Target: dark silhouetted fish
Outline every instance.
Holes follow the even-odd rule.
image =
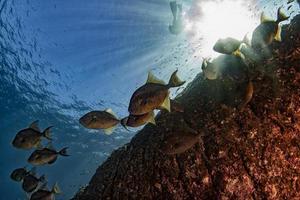
[[[181,81],[177,76],[177,69],[171,76],[171,77],[168,84],[166,84],[162,81],[157,79],[153,74],[149,72],[148,77],[147,83],[135,91],[131,98],[128,110],[131,115],[143,115],[147,113],[151,112],[155,109],[165,109],[169,111],[170,111],[169,89],[173,87],[178,87],[184,84],[185,82],[186,81]]]
[[[49,140],[51,140],[50,135],[50,129],[53,127],[51,126],[47,128],[42,132],[40,130],[38,126],[38,121],[34,121],[29,127],[18,132],[14,139],[12,143],[14,147],[22,149],[30,149],[38,147],[42,146],[41,145],[41,138],[44,137],[48,139]]]
[[[166,143],[165,142],[163,149],[162,147],[162,152],[169,155],[178,154],[179,154],[183,153],[191,148],[198,142],[199,142],[199,135],[195,135],[191,133],[184,133],[181,135],[174,135],[167,138]]]
[[[182,11],[182,5],[177,3],[176,1],[171,1],[170,4],[171,12],[172,10],[173,20],[172,25],[169,25],[169,30],[171,34],[177,35],[181,33],[183,29]]]
[[[92,111],[86,114],[82,117],[79,120],[80,124],[81,124],[85,127],[91,129],[103,129],[105,134],[109,135],[112,134],[112,133],[114,129],[120,121],[112,111],[111,109],[108,109],[104,111]]]
[[[11,173],[10,178],[15,181],[20,182],[23,180],[25,176],[29,173],[25,167],[21,168],[16,169]]]
[[[214,50],[215,51],[219,53],[231,55],[232,54],[241,57],[243,57],[243,54],[241,53],[241,49],[243,46],[244,45],[249,45],[246,36],[245,37],[242,42],[238,40],[230,37],[223,39],[219,39],[216,43],[213,48]]]
[[[265,48],[273,42],[273,40],[280,41],[281,41],[281,27],[279,23],[288,19],[289,17],[287,16],[283,13],[281,8],[279,8],[277,12],[277,19],[276,21],[267,19],[266,18],[263,12],[261,18],[261,23],[254,31],[252,35],[252,39],[251,44],[252,48],[256,49],[257,50]]]
[[[58,152],[56,150],[48,148],[38,149],[33,152],[28,159],[28,162],[34,165],[39,165],[50,164],[54,163],[57,159],[58,155],[65,156],[69,156],[67,153],[67,149],[69,147],[64,148]]]

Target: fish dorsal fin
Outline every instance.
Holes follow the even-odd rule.
[[[37,120],[33,122],[29,125],[29,128],[31,128],[35,130],[40,132],[40,129],[38,125],[39,121],[40,120]]]
[[[117,120],[117,116],[116,115],[111,108],[109,108],[104,111],[108,113],[109,113],[115,117]]]
[[[267,17],[265,13],[266,12],[262,12],[261,14],[260,21],[262,23],[273,21],[273,20]]]
[[[170,108],[170,102],[169,93],[160,107],[167,110],[169,113],[171,109]]]
[[[163,81],[154,76],[152,72],[150,70],[148,73],[147,83],[152,83],[161,84],[165,85],[166,83]]]

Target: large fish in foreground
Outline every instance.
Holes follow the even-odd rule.
[[[279,8],[277,12],[277,19],[276,21],[267,19],[264,14],[262,14],[261,19],[261,23],[254,31],[252,35],[251,45],[252,47],[253,48],[257,50],[262,49],[266,47],[272,43],[274,39],[275,40],[280,42],[281,40],[281,27],[279,23],[288,19],[289,17],[287,16],[283,13],[281,8]]]
[[[181,81],[177,76],[177,69],[171,76],[171,77],[168,84],[166,84],[162,81],[156,78],[153,74],[149,72],[148,77],[147,83],[136,90],[132,96],[130,102],[128,110],[131,115],[143,115],[147,113],[151,112],[156,109],[165,109],[169,111],[170,111],[170,106],[169,89],[173,87],[178,87],[184,84],[185,82],[186,81]]]
[[[105,134],[110,135],[115,127],[120,121],[112,111],[111,109],[108,109],[104,111],[92,111],[86,114],[82,117],[79,120],[80,124],[87,128],[92,129],[103,129]]]
[[[38,125],[38,121],[34,121],[34,122],[30,124],[29,128],[24,129],[18,132],[13,141],[12,144],[14,147],[22,149],[30,149],[35,148],[41,146],[41,142],[42,138],[43,137],[49,140],[51,140],[50,135],[50,129],[53,127],[51,126],[47,128],[42,132],[40,130]]]
[[[38,165],[53,164],[57,159],[58,155],[65,156],[69,156],[67,153],[67,149],[69,147],[64,148],[58,152],[56,150],[48,148],[38,149],[33,152],[28,159],[28,162],[32,164],[33,165]]]

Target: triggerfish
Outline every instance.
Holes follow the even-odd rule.
[[[170,105],[169,90],[170,88],[182,86],[185,82],[186,81],[181,81],[177,76],[177,69],[171,76],[171,77],[168,84],[166,84],[162,81],[158,79],[150,72],[149,71],[147,83],[142,86],[135,91],[132,96],[130,101],[128,110],[131,115],[143,115],[147,113],[151,112],[156,109],[165,109],[169,111],[170,111]]]

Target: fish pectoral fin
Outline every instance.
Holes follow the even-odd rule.
[[[111,108],[109,108],[104,111],[108,113],[109,113],[115,117],[117,120],[117,116],[116,115]]]
[[[153,111],[152,110],[151,116],[148,121],[148,123],[150,123],[154,125],[156,125],[155,119],[155,115]]]
[[[38,125],[39,121],[40,120],[37,120],[33,122],[29,125],[29,128],[31,128],[35,130],[40,132],[40,129]]]
[[[169,113],[171,111],[170,106],[170,102],[169,93],[160,107],[161,108],[166,109]]]
[[[107,129],[105,129],[103,130],[106,135],[111,135],[113,132],[115,128],[115,126],[112,127]]]
[[[274,38],[276,41],[281,42],[282,41],[281,34],[282,29],[281,26],[278,25],[278,29],[276,34]]]
[[[54,159],[48,162],[48,164],[53,164],[57,159],[57,157],[54,158]]]
[[[150,70],[148,73],[147,83],[152,83],[161,84],[165,85],[166,83],[163,81],[154,76],[152,72]]]

